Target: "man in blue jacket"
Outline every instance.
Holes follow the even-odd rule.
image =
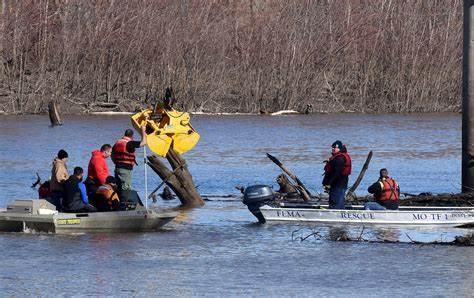
[[[95,207],[89,204],[88,198],[85,185],[82,181],[83,177],[83,169],[80,167],[75,167],[73,173],[65,183],[64,185],[65,191],[65,196],[63,202],[63,210],[66,212],[94,212],[98,210]]]

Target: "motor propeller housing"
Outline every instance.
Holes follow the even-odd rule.
[[[275,198],[275,194],[270,186],[264,185],[253,185],[247,187],[243,192],[244,196],[243,197],[243,202],[248,208],[251,213],[258,219],[260,223],[265,223],[265,219],[261,213],[259,208],[269,202],[273,201]]]

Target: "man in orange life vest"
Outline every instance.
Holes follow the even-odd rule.
[[[398,208],[398,201],[400,193],[400,189],[398,183],[394,179],[390,177],[387,169],[384,168],[380,170],[380,177],[377,182],[373,184],[368,188],[368,192],[374,194],[375,202],[367,202],[364,206],[366,210],[386,210],[384,209],[397,210]]]
[[[323,184],[325,191],[329,193],[329,209],[345,209],[345,193],[347,189],[348,181],[348,177],[351,173],[351,159],[348,153],[345,145],[343,145],[341,141],[337,140],[332,145],[332,155],[327,161],[324,169],[325,171],[322,184]]]
[[[143,147],[147,144],[147,137],[145,131],[146,127],[142,125],[141,130],[141,141],[133,141],[133,130],[129,129],[126,130],[123,137],[116,142],[113,147],[111,157],[115,165],[115,170],[114,172],[117,183],[119,190],[132,190],[131,182],[132,184],[132,173],[133,167],[136,163],[135,149]]]

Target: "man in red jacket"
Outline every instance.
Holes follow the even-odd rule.
[[[95,193],[98,187],[105,184],[106,180],[109,175],[109,171],[106,159],[111,156],[112,148],[110,144],[105,144],[98,150],[94,150],[88,166],[88,176],[86,185],[88,188],[88,193]]]

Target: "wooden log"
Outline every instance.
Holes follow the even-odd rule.
[[[154,155],[148,156],[148,164],[154,172],[158,174],[162,180],[166,180],[166,184],[170,187],[180,200],[181,204],[183,208],[189,208],[200,207],[204,205],[204,201],[198,192],[193,181],[193,179],[182,156],[175,152],[171,148],[166,157],[171,167],[171,171],[160,158]]]
[[[362,169],[353,185],[352,186],[348,191],[346,195],[346,199],[349,201],[351,201],[355,199],[355,192],[363,178],[368,167],[370,163],[373,153],[374,152],[370,151],[362,168]]]
[[[55,101],[50,101],[48,105],[48,112],[50,120],[52,126],[58,126],[62,125],[62,121],[61,121],[59,109]]]
[[[297,176],[295,175],[289,170],[275,157],[268,153],[267,152],[267,157],[278,166],[295,182],[295,185],[298,190],[302,196],[304,200],[305,201],[309,201],[311,198],[311,194]]]

